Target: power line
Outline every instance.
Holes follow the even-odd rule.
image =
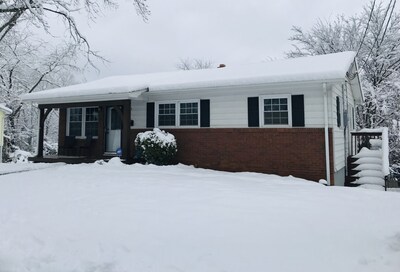
[[[394,0],[390,0],[389,4],[387,8],[381,25],[378,31],[377,35],[373,44],[369,52],[369,53],[365,59],[362,66],[362,68],[363,70],[365,66],[367,61],[371,54],[373,49],[375,46],[379,38],[380,34],[381,33],[386,20],[386,18],[387,16],[393,1]],[[388,21],[390,21],[391,18],[389,17]]]
[[[360,50],[362,46],[366,36],[367,32],[369,28],[369,25],[371,21],[372,17],[376,2],[376,0],[374,0],[372,5],[371,12],[370,11],[369,17],[366,28],[365,29],[361,42],[357,51],[356,57],[357,56],[358,56]]]
[[[389,16],[389,18],[385,27],[384,34],[383,32],[382,38],[380,43],[382,43],[386,34],[386,32],[388,28],[388,26],[390,22],[390,20],[393,14],[394,9],[396,4],[396,0],[394,0],[391,12]]]

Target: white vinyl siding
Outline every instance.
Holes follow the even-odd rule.
[[[179,100],[182,101],[193,99],[210,99],[210,128],[248,128],[248,120],[247,101],[248,97],[275,95],[304,95],[305,123],[306,128],[324,128],[324,116],[322,83],[305,83],[301,84],[279,84],[260,86],[232,87],[219,89],[215,89],[208,91],[200,90],[196,92],[173,92],[166,94],[151,94],[148,98],[148,102],[158,102]],[[132,120],[134,120],[134,124],[132,128],[146,128],[146,101],[132,100]]]
[[[141,100],[132,100],[131,103],[131,120],[133,120],[133,125],[132,123],[131,128],[145,128],[146,126],[146,102]]]
[[[335,84],[332,88],[331,102],[330,105],[332,109],[331,113],[332,115],[332,121],[331,125],[333,132],[334,166],[335,172],[341,170],[345,165],[345,144],[344,133],[343,110],[342,84]],[[336,98],[339,97],[340,103],[340,109],[341,125],[339,128],[337,125],[337,111]]]

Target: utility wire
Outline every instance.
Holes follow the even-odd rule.
[[[387,31],[389,23],[390,23],[391,18],[393,14],[396,3],[396,0],[394,0],[391,12],[389,16],[389,18],[385,27],[385,29],[380,42],[382,44],[383,41]]]
[[[357,56],[358,56],[360,50],[362,46],[366,36],[367,32],[369,28],[369,25],[371,21],[372,17],[376,2],[376,0],[374,0],[372,5],[371,12],[370,12],[368,21],[362,38],[361,42],[357,51],[356,57]]]
[[[386,18],[390,9],[391,5],[393,1],[394,0],[391,0],[389,3],[388,8],[386,10],[383,20],[376,37],[374,42],[370,50],[368,55],[365,59],[362,66],[362,68],[363,70],[365,66],[367,61],[371,54],[379,38],[380,34],[381,33],[386,20]],[[390,21],[390,18],[387,20]]]

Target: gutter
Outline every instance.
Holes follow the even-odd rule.
[[[325,152],[326,172],[326,179],[328,186],[331,185],[330,174],[330,154],[329,145],[330,147],[329,138],[329,132],[328,113],[328,107],[327,88],[327,83],[323,83],[324,104],[324,119],[325,127],[324,125],[325,139]]]
[[[134,99],[143,99],[139,98],[142,94],[149,91],[148,87],[140,90],[135,90],[128,92],[116,93],[112,93],[88,95],[82,95],[66,97],[61,97],[39,98],[26,98],[22,97],[23,101],[29,102],[46,105],[47,104],[53,104],[76,103],[88,102],[111,101],[117,100]]]

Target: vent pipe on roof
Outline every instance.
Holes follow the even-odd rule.
[[[227,66],[224,64],[218,64],[220,65],[216,68],[223,68]]]

